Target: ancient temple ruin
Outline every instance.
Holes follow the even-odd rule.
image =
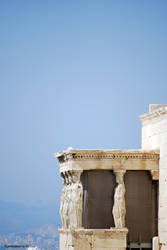
[[[60,236],[60,250],[113,250],[136,249],[158,249],[167,250],[167,105],[150,105],[149,109],[149,113],[145,114],[140,117],[142,124],[142,147],[138,150],[79,150],[70,148],[65,151],[56,154],[60,164],[60,172],[64,185],[62,192],[60,211],[62,226],[59,230]]]

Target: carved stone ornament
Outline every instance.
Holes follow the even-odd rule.
[[[134,151],[127,151],[129,150],[122,152],[121,150],[115,151],[113,150],[104,152],[99,150],[99,152],[97,151],[87,152],[83,150],[77,151],[77,150],[73,152],[67,152],[55,153],[55,157],[57,157],[60,163],[67,162],[72,160],[74,161],[79,160],[100,160],[104,159],[115,160],[119,159],[121,160],[123,159],[128,160],[126,159],[132,160],[136,159],[143,160],[159,160],[159,154],[154,152],[150,152]]]
[[[82,200],[83,190],[82,185],[80,181],[81,171],[68,171],[64,173],[61,173],[63,180],[64,187],[62,191],[60,209],[60,213],[62,224],[62,228],[65,229],[71,229],[80,228],[82,225]]]
[[[114,172],[116,176],[116,181],[118,185],[117,186],[115,190],[114,199],[113,214],[115,226],[117,228],[124,228],[125,226],[125,217],[126,213],[125,200],[125,188],[124,179],[124,175],[126,171],[122,170],[123,171],[119,170],[121,171],[114,171]]]

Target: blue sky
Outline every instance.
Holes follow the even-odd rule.
[[[74,148],[129,148],[140,148],[140,140],[141,134],[138,116],[147,112],[149,103],[167,103],[167,14],[167,1],[125,0],[105,1],[93,0],[89,1],[17,0],[1,0],[0,5],[0,112],[1,116],[0,131],[0,181],[1,185],[0,200],[23,202],[27,204],[44,204],[59,203],[61,184],[58,162],[53,157],[54,152],[65,149],[70,146]]]

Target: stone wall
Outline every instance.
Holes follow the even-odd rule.
[[[167,105],[150,105],[150,112],[147,114],[141,116],[142,126],[142,149],[147,150],[151,150],[156,149],[161,152],[160,153],[159,174],[159,205],[158,228],[158,232],[160,249],[166,250],[167,248]],[[152,249],[157,249],[156,247]]]
[[[128,232],[129,231],[125,228],[121,229],[116,229],[112,228],[113,229],[84,229],[66,230],[61,229],[59,230],[60,234],[60,250],[103,250],[101,249],[110,250],[125,250],[126,248],[126,236]]]
[[[166,122],[166,133],[165,131],[161,134],[160,139],[160,161],[159,180],[159,240],[162,245],[161,249],[164,250],[166,250],[167,248],[167,120]]]
[[[140,118],[142,122],[142,149],[145,150],[159,150],[160,148],[160,135],[166,130],[167,110],[167,105],[150,105],[150,112],[141,116]]]

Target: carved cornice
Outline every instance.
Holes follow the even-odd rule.
[[[146,125],[150,123],[151,121],[151,123],[155,123],[159,121],[167,119],[167,108],[166,106],[162,106],[156,109],[151,112],[148,113],[140,116],[140,119],[142,123],[142,125]]]
[[[55,154],[55,157],[57,157],[60,163],[71,161],[76,161],[95,160],[106,160],[104,159],[111,160],[109,159],[114,160],[120,159],[131,160],[137,159],[144,160],[159,160],[159,153],[152,151],[146,152],[148,151],[132,151],[118,150],[114,151],[114,150],[109,151],[101,150],[71,150],[69,151],[65,151]]]

